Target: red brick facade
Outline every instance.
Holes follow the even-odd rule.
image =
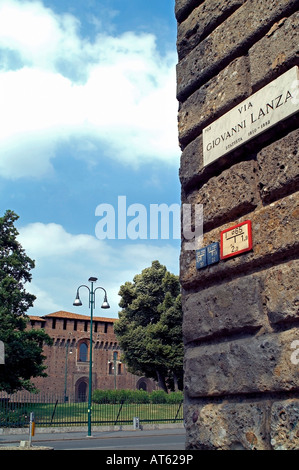
[[[28,328],[43,328],[48,335],[53,339],[53,347],[45,346],[44,351],[48,377],[35,379],[34,383],[41,393],[54,393],[60,396],[64,395],[76,401],[85,401],[88,394],[90,331],[90,316],[61,311],[40,317],[31,315]],[[114,331],[114,325],[115,319],[98,317],[93,317],[93,353],[92,389],[136,389],[141,388],[150,391],[156,388],[154,382],[146,378],[133,375],[126,370],[126,365],[121,362],[121,352]]]

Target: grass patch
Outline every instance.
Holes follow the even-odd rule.
[[[86,402],[82,403],[14,403],[10,402],[5,408],[0,407],[0,427],[25,427],[29,425],[30,416],[30,412],[34,412],[35,420],[37,426],[60,426],[83,425],[87,425],[87,414],[88,406]],[[141,422],[180,422],[183,418],[183,408],[180,403],[130,403],[123,401],[118,401],[113,403],[92,403],[92,424],[98,425],[113,424],[132,424],[134,417],[138,417]]]

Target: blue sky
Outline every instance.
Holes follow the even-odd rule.
[[[18,214],[19,239],[26,251],[37,263],[27,290],[36,295],[37,299],[29,314],[42,315],[59,310],[74,311],[88,315],[87,294],[82,292],[83,307],[76,309],[72,304],[78,285],[87,283],[89,276],[99,277],[98,284],[107,289],[111,310],[97,309],[96,315],[118,317],[119,287],[157,259],[173,273],[178,274],[180,242],[170,235],[169,240],[131,239],[98,239],[95,228],[99,218],[94,213],[100,204],[111,204],[117,213],[119,196],[126,196],[127,205],[142,204],[149,212],[151,204],[180,204],[180,188],[178,174],[180,154],[177,135],[176,67],[176,23],[174,13],[174,0],[0,0],[0,215],[10,208]]]

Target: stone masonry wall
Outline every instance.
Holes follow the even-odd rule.
[[[179,59],[177,69],[177,96],[179,103],[178,125],[180,146],[182,150],[180,172],[182,203],[203,204],[204,218],[204,246],[220,240],[220,231],[246,220],[252,220],[253,250],[202,269],[196,269],[195,251],[185,250],[186,240],[182,239],[181,260],[181,277],[184,319],[183,326],[185,349],[185,399],[186,449],[299,449],[299,265],[298,256],[299,180],[298,147],[299,137],[298,112],[234,151],[207,166],[203,165],[202,131],[208,125],[294,66],[299,65],[299,0],[176,0],[176,16],[178,24],[177,49]]]

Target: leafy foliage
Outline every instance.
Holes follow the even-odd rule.
[[[149,403],[158,404],[164,404],[181,403],[183,399],[183,395],[182,392],[173,392],[168,394],[162,390],[154,391],[150,393],[143,390],[131,390],[95,390],[92,395],[92,401],[99,404],[106,403],[119,403],[123,401],[127,403],[141,403],[145,404]]]
[[[44,343],[51,344],[51,339],[44,331],[26,329],[29,318],[25,314],[36,298],[25,290],[25,284],[31,281],[30,271],[34,268],[34,261],[29,258],[20,244],[17,240],[18,233],[14,225],[18,217],[14,212],[8,210],[0,220],[0,340],[5,344],[5,364],[0,366],[0,389],[11,393],[20,389],[35,390],[34,386],[30,381],[31,377],[45,376],[42,351]]]
[[[166,268],[157,261],[153,261],[152,266],[143,270],[141,274],[135,276],[132,283],[127,281],[120,289],[121,300],[119,305],[123,309],[119,313],[119,319],[115,326],[115,332],[118,338],[123,354],[123,359],[132,373],[152,378],[158,381],[160,387],[165,390],[182,388],[183,364],[182,315],[180,289],[178,277],[168,272]]]

